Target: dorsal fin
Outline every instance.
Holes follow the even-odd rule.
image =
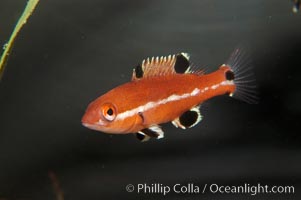
[[[186,53],[178,53],[180,54],[166,56],[164,57],[156,57],[148,58],[142,61],[142,63],[137,66],[133,71],[132,80],[138,80],[144,78],[157,76],[166,75],[177,73],[189,73],[190,66],[189,55]]]

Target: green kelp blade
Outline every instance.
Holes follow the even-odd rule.
[[[16,37],[23,26],[27,21],[30,16],[34,10],[39,1],[40,0],[29,0],[24,10],[15,27],[10,37],[8,42],[3,46],[3,53],[0,59],[0,80],[1,80],[8,58],[9,55]]]

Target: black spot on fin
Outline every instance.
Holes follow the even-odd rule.
[[[225,75],[226,80],[230,81],[234,80],[235,76],[233,72],[230,70],[226,72]]]
[[[134,68],[132,76],[132,81],[134,81],[146,78],[160,76],[171,75],[177,73],[194,73],[202,75],[203,73],[197,68],[192,71],[192,66],[189,60],[189,55],[186,53],[180,53],[180,54],[165,56],[148,58],[143,60],[142,63]]]
[[[181,53],[176,56],[176,61],[174,67],[174,71],[175,69],[176,73],[187,73],[189,71],[190,63],[189,59],[189,55],[185,53]]]
[[[142,78],[143,77],[143,73],[144,73],[142,68],[142,64],[141,66],[140,64],[136,66],[134,70],[136,78]]]
[[[173,125],[177,127],[179,127],[183,129],[190,128],[194,126],[200,122],[202,118],[201,114],[200,113],[200,108],[201,107],[197,106],[185,112],[179,117],[172,121]]]
[[[174,70],[174,65],[176,61],[176,56],[174,55],[164,56],[159,57],[155,57],[144,59],[141,64],[136,67],[133,71],[132,80],[137,80],[145,78],[153,77],[158,76],[162,76],[170,74],[176,73]]]
[[[151,138],[155,138],[159,139],[164,137],[164,133],[161,128],[157,125],[153,125],[148,128],[140,130],[136,135],[139,140],[142,141],[146,141],[150,139]]]
[[[160,134],[152,130],[147,128],[148,129],[144,129],[139,132],[142,132],[146,135],[152,138],[157,138],[159,135]]]
[[[196,122],[198,117],[198,113],[194,111],[189,111],[191,110],[187,111],[180,116],[179,120],[181,124],[187,128],[191,126]]]
[[[137,139],[141,141],[142,142],[148,141],[150,138],[150,137],[141,132],[140,132],[136,133],[136,135]]]

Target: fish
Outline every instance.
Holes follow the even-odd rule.
[[[132,80],[114,88],[96,99],[89,104],[81,120],[82,125],[90,129],[110,134],[135,134],[140,141],[146,141],[152,138],[160,139],[164,137],[164,132],[160,125],[166,123],[171,122],[177,128],[185,129],[193,127],[199,123],[203,118],[200,110],[202,103],[216,96],[225,95],[239,99],[252,104],[258,102],[255,80],[250,59],[242,48],[236,48],[226,63],[221,65],[216,71],[210,73],[191,63],[189,53],[178,53],[173,55],[149,58],[145,59],[133,69]]]

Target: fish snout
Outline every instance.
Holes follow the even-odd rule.
[[[81,121],[83,126],[87,127],[87,128],[100,131],[106,127],[107,123],[100,118],[100,117],[93,114],[94,113],[86,112],[82,118]]]

